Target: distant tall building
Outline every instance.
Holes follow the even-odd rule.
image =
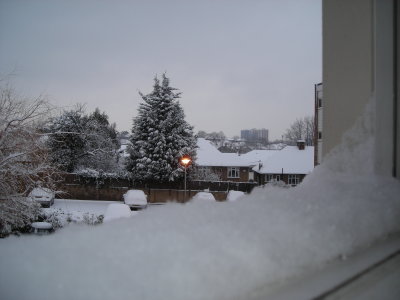
[[[264,128],[262,129],[253,129],[255,128],[248,130],[241,130],[241,139],[243,139],[247,141],[248,142],[257,143],[261,143],[265,144],[268,143],[268,130]]]

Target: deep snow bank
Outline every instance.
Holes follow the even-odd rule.
[[[307,177],[302,185],[291,189],[259,188],[241,201],[221,203],[217,202],[189,203],[185,205],[173,204],[151,208],[132,218],[119,220],[95,227],[81,226],[71,226],[49,236],[43,237],[30,236],[21,238],[11,237],[0,241],[0,298],[8,299],[244,299],[254,290],[321,266],[334,259],[348,255],[400,229],[400,183],[392,178],[383,178],[375,175],[372,168],[373,128],[364,120],[345,138],[346,142],[336,150],[326,162]]]

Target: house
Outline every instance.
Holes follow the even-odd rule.
[[[261,158],[259,164],[252,168],[256,175],[255,180],[260,184],[265,184],[277,181],[282,181],[290,185],[295,186],[301,182],[307,174],[311,173],[314,167],[314,147],[310,146],[305,146],[305,141],[301,140],[297,142],[297,146],[287,146],[281,150],[263,150],[270,152],[265,153],[263,158]]]
[[[280,150],[254,150],[242,155],[234,153],[221,153],[207,140],[199,138],[197,142],[198,148],[196,166],[201,170],[207,170],[215,174],[218,174],[221,181],[248,182],[257,181],[260,185],[274,181],[282,181],[287,184],[296,185],[302,181],[304,177],[312,171],[314,166],[314,147],[306,146],[304,141],[299,141],[297,146],[287,146]]]
[[[250,164],[238,154],[234,153],[222,153],[210,143],[211,142],[203,138],[198,138],[197,143],[198,148],[197,151],[197,158],[196,162],[197,168],[203,171],[208,171],[218,175],[221,181],[246,182],[254,180],[254,173],[252,170],[253,165]]]

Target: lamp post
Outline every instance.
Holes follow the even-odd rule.
[[[180,163],[184,168],[184,200],[186,200],[186,170],[188,166],[189,166],[192,161],[191,157],[189,155],[185,155],[180,158]]]

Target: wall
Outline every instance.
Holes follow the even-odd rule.
[[[240,174],[239,172],[240,177],[238,178],[229,178],[227,177],[228,173],[228,167],[211,167],[212,171],[213,172],[220,175],[221,181],[243,182],[248,182],[249,180],[249,168],[247,167],[240,167]]]
[[[362,113],[366,104],[370,98],[374,89],[373,76],[374,72],[373,53],[373,0],[324,0],[323,5],[323,87],[324,91],[323,132],[323,140],[322,151],[324,156],[334,147],[341,142],[342,134],[350,128]]]
[[[228,190],[237,190],[249,193],[256,185],[255,183],[239,182],[218,182],[196,181],[188,182],[187,190],[185,195],[182,182],[178,182],[163,184],[134,183],[129,180],[112,178],[96,180],[92,178],[87,178],[73,174],[65,174],[63,182],[59,183],[58,190],[65,192],[58,196],[61,198],[87,200],[101,200],[122,201],[124,193],[129,189],[139,189],[144,191],[148,196],[149,203],[163,203],[168,201],[185,202],[195,195],[199,191],[208,190],[212,192],[217,201],[225,201]]]
[[[370,98],[374,95],[375,101],[374,111],[375,133],[374,166],[377,173],[383,175],[400,177],[400,130],[399,119],[400,111],[398,102],[399,64],[399,23],[399,0],[323,0],[323,74],[324,96],[323,125],[323,157],[339,143],[344,132],[351,127],[361,114]]]

